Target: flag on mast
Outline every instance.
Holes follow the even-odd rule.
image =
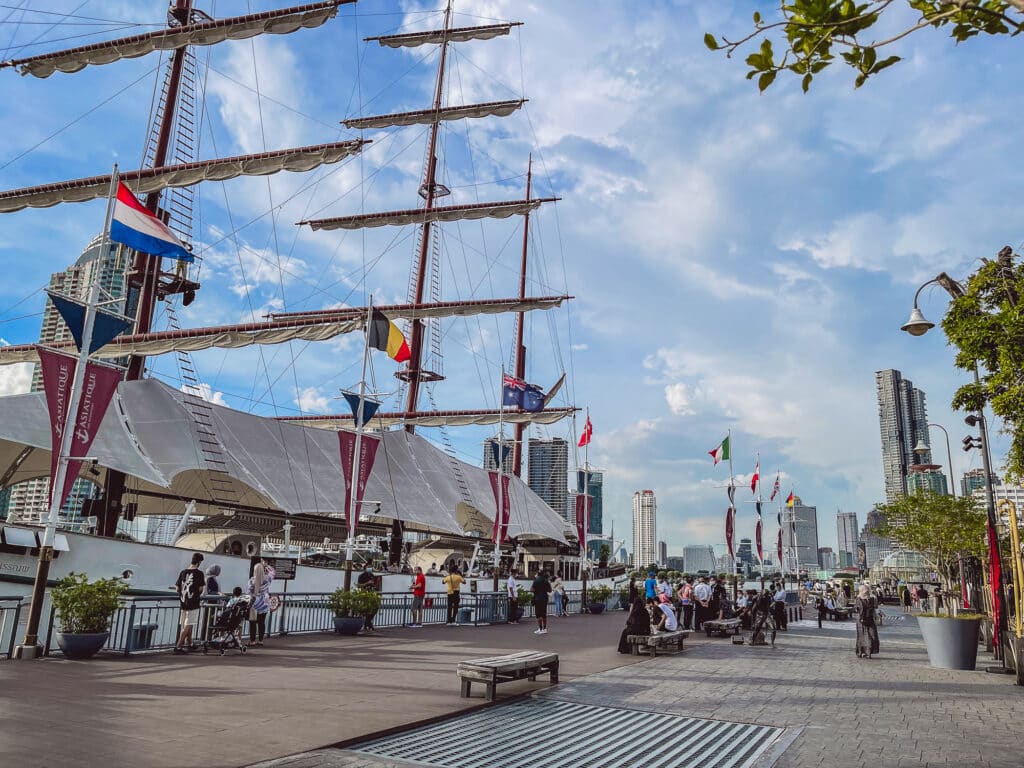
[[[792,508],[795,504],[795,496],[793,490],[789,495],[786,500],[786,506]]]
[[[394,361],[401,363],[410,359],[411,353],[404,337],[396,324],[389,320],[385,314],[374,308],[371,312],[371,316],[369,326],[366,330],[368,343],[370,347],[386,352]]]
[[[756,464],[754,473],[752,477],[750,486],[752,493],[756,493],[756,488],[759,481],[759,459],[758,457]]]
[[[712,456],[715,465],[724,460],[730,460],[730,437],[728,436],[715,448],[707,453]]]
[[[588,415],[583,429],[578,442],[578,447],[583,447],[590,444],[592,437],[592,424]]]
[[[114,204],[109,235],[111,241],[123,244],[137,251],[155,256],[165,256],[188,262],[194,262],[194,257],[164,222],[144,207],[129,189],[122,182],[118,182],[117,194]]]
[[[778,473],[769,499],[772,502],[780,490],[780,477]]]

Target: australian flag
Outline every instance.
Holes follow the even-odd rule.
[[[503,376],[502,395],[502,407],[517,407],[528,412],[538,412],[543,410],[545,401],[545,395],[541,389],[513,376],[507,374]]]

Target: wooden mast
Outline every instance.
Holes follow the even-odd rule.
[[[520,380],[525,380],[525,364],[526,352],[523,342],[524,313],[520,312],[517,318],[515,350],[515,377]],[[529,228],[530,217],[528,212],[523,215],[523,235],[520,270],[519,296],[524,298],[526,289],[527,263]],[[521,477],[523,439],[525,432],[526,425],[518,422],[514,427],[512,467],[513,472],[517,477]],[[532,153],[528,160],[528,167],[525,199],[529,202],[531,194],[532,172]]]
[[[408,387],[406,411],[417,411],[419,386],[425,372],[421,371],[423,339],[423,321],[413,321],[412,326],[410,344],[410,359],[406,369],[395,375],[407,379]],[[424,211],[434,207],[436,189],[437,141],[440,120],[435,119],[431,128],[428,156],[423,193],[425,197]],[[422,304],[430,243],[431,221],[425,221],[422,226],[421,241],[418,257],[415,291],[412,303]],[[451,12],[451,0],[449,0],[445,11],[444,30],[445,36],[441,43],[440,58],[433,105],[435,113],[440,110],[443,93],[444,77],[448,46],[447,32],[450,28]],[[409,424],[404,428],[411,433],[415,431],[415,425]],[[433,374],[431,380],[440,378]]]

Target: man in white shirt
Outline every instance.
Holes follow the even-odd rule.
[[[712,618],[710,615],[710,601],[712,593],[707,577],[701,577],[700,582],[695,586],[693,591],[695,604],[694,627],[694,631],[700,631],[704,620]]]
[[[778,584],[773,596],[772,610],[778,629],[787,629],[787,612],[786,608],[787,598],[787,592],[783,583]]]
[[[518,587],[515,576],[517,571],[511,569],[506,584],[506,589],[508,597],[508,623],[513,624],[518,624],[517,614],[518,602]]]
[[[652,634],[662,631],[677,631],[678,625],[674,609],[668,598],[659,599],[655,616],[656,620],[652,625]]]

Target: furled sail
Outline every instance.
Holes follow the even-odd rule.
[[[22,74],[45,78],[57,71],[72,73],[79,71],[90,65],[103,65],[123,59],[137,58],[155,51],[173,50],[189,45],[208,46],[228,40],[243,40],[262,34],[287,34],[302,28],[314,28],[322,25],[337,14],[338,6],[355,0],[328,0],[324,2],[186,25],[36,56],[0,62],[0,67],[17,67]]]
[[[559,198],[534,198],[529,200],[471,204],[439,207],[428,209],[416,209],[333,218],[299,221],[299,225],[307,224],[314,230],[324,230],[343,229],[352,230],[385,226],[399,226],[429,222],[447,222],[487,218],[506,218],[513,215],[520,215],[535,210],[541,203],[560,200]]]
[[[280,315],[264,322],[129,335],[120,337],[94,353],[95,358],[118,358],[134,355],[150,356],[176,351],[196,352],[214,347],[232,349],[258,344],[275,344],[293,340],[320,341],[362,329],[365,324],[367,309],[358,307],[298,314],[294,316]],[[376,307],[391,319],[417,320],[551,309],[560,306],[570,296],[547,296],[540,297],[442,302],[423,304],[387,305]],[[0,346],[0,365],[39,361],[35,344]],[[49,345],[57,348],[72,347],[73,341]]]
[[[119,173],[119,178],[136,194],[144,194],[173,187],[185,187],[204,181],[222,181],[242,176],[260,176],[273,174],[282,171],[305,172],[325,164],[334,164],[360,151],[369,140],[352,140],[217,159]],[[110,174],[27,188],[0,192],[0,213],[14,212],[27,207],[44,208],[62,203],[82,202],[106,196],[110,187]]]
[[[509,34],[512,27],[521,26],[523,22],[512,22],[499,24],[438,30],[365,38],[367,42],[376,41],[383,47],[399,48],[404,47],[416,47],[429,44],[439,44],[446,39],[450,42],[465,42],[473,40],[485,40]]]
[[[371,428],[380,429],[409,425],[428,427],[492,425],[502,421],[507,424],[528,423],[550,425],[570,416],[579,408],[568,407],[564,408],[551,408],[536,412],[491,409],[475,410],[462,410],[396,413],[379,413],[366,422]],[[299,424],[305,426],[331,430],[352,429],[354,424],[353,416],[348,414],[289,417],[278,417],[278,420]]]
[[[522,106],[526,100],[508,100],[467,105],[443,107],[438,110],[430,109],[351,119],[342,121],[348,129],[371,129],[415,125],[430,125],[437,121],[446,121],[493,116],[505,117],[511,114]]]

